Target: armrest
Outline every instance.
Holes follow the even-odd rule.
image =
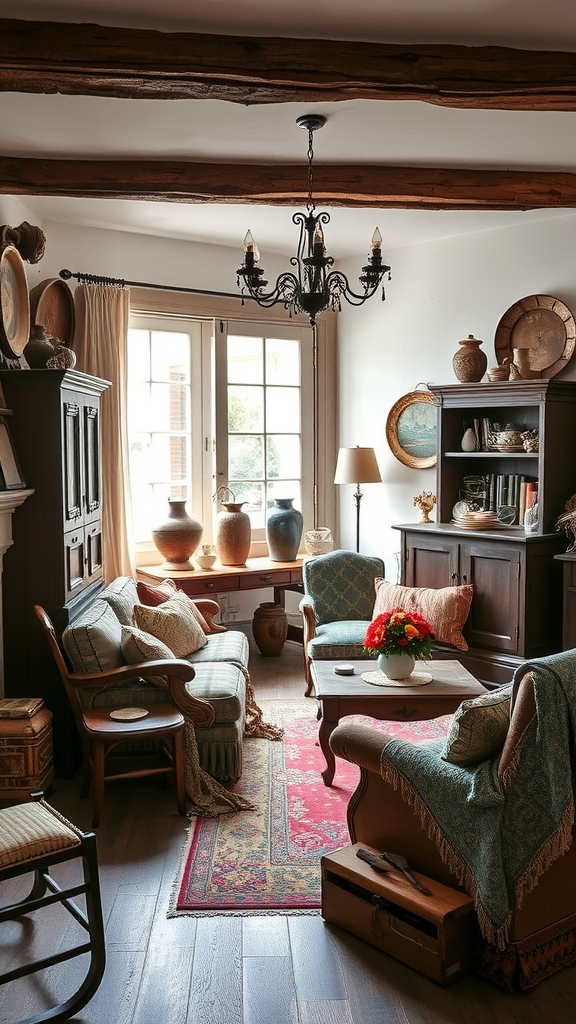
[[[198,598],[191,598],[205,619],[207,623],[211,633],[215,633],[228,631],[225,625],[213,623],[213,617],[220,613],[220,607],[218,603],[212,599]]]
[[[69,673],[67,679],[76,690],[97,685],[115,686],[124,685],[126,681],[138,677],[165,676],[170,697],[177,708],[197,725],[207,729],[214,721],[214,710],[208,702],[189,693],[186,687],[186,682],[192,680],[195,675],[193,665],[182,659],[160,659],[126,665],[113,670],[91,673]]]
[[[390,737],[385,732],[362,725],[344,722],[336,726],[329,739],[329,744],[335,755],[372,772],[380,777],[380,764],[382,751],[384,746]]]
[[[299,608],[303,616],[303,639],[304,649],[306,650],[308,641],[316,636],[316,622],[314,604],[310,597],[304,596],[299,604]]]
[[[508,731],[500,759],[498,770],[498,775],[504,790],[513,775],[518,754],[525,734],[536,713],[533,680],[531,672],[527,672],[521,679],[513,696],[510,723]]]

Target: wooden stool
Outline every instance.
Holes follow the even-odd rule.
[[[19,1024],[64,1020],[75,1015],[92,997],[100,985],[105,967],[105,944],[95,834],[81,832],[41,798],[42,794],[34,794],[31,802],[0,809],[0,882],[30,872],[34,872],[34,882],[27,896],[16,903],[0,909],[0,924],[59,902],[88,933],[88,941],[24,965],[0,975],[0,985],[6,984],[75,957],[90,953],[90,963],[85,979],[75,993],[63,1003],[33,1015]],[[52,866],[75,858],[82,858],[83,882],[64,889],[49,875]],[[71,898],[85,893],[86,913]],[[58,949],[61,932],[59,928],[54,935],[54,946]],[[29,927],[36,928],[39,924],[35,921]]]

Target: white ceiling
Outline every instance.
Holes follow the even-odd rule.
[[[307,137],[295,124],[296,117],[311,112],[324,114],[329,122],[314,138],[316,161],[377,163],[401,165],[574,171],[576,167],[576,113],[457,110],[416,102],[349,101],[314,105],[311,111],[294,104],[244,106],[216,101],[162,101],[0,93],[0,154],[8,156],[172,159],[197,161],[302,163],[303,186],[307,181],[306,157]],[[118,26],[253,35],[274,35],[412,43],[433,42],[576,50],[576,0],[409,0],[221,0],[162,0],[1,0],[1,17],[95,23]],[[26,204],[39,220],[66,222],[230,245],[240,250],[245,228],[250,227],[262,251],[294,252],[296,237],[290,209],[232,205],[204,205],[26,197]],[[429,239],[562,215],[561,210],[514,213],[334,209],[326,235],[328,250],[337,258],[365,254],[374,225],[381,227],[385,250]]]

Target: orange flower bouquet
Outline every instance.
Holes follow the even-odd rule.
[[[419,614],[398,609],[378,615],[369,625],[363,644],[365,653],[372,656],[408,655],[417,660],[428,660],[432,658],[432,650],[435,636],[428,622]]]

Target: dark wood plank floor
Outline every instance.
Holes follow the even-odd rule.
[[[393,959],[323,921],[320,915],[181,918],[169,919],[165,916],[185,837],[186,821],[177,815],[173,792],[152,778],[110,785],[106,791],[104,820],[97,833],[107,942],[107,968],[99,991],[77,1019],[85,1024],[489,1024],[572,1024],[576,999],[576,968],[563,970],[529,994],[505,994],[473,973],[445,990]],[[73,924],[61,908],[0,927],[0,960],[7,971],[20,957],[44,954],[66,944]],[[0,1024],[10,1024],[67,995],[82,972],[82,961],[61,965],[34,980],[29,979],[0,988]],[[271,700],[303,696],[302,651],[296,643],[287,643],[280,658],[264,659],[253,649],[251,667],[257,698]],[[90,828],[90,802],[78,800],[79,778],[58,782],[49,800],[81,827]],[[4,883],[0,890],[2,904],[15,897],[17,883]],[[315,716],[315,703],[310,701],[310,714]]]

